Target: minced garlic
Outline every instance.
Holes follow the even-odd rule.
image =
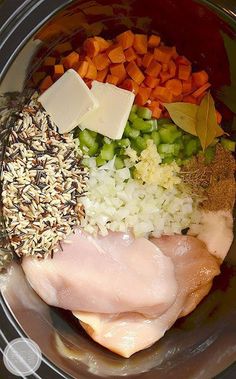
[[[162,161],[160,156],[153,141],[148,139],[147,144],[147,149],[143,150],[135,166],[135,178],[145,183],[150,184],[155,184],[167,189],[171,188],[175,185],[180,183],[182,181],[178,175],[180,169],[176,163],[174,162],[170,164],[161,164]],[[131,156],[131,152],[129,150],[129,156]]]

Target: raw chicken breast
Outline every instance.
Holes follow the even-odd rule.
[[[127,358],[136,352],[148,347],[161,338],[168,329],[173,325],[177,318],[193,310],[210,289],[213,277],[220,273],[219,267],[215,259],[207,250],[205,244],[192,236],[165,236],[158,239],[152,239],[152,243],[162,250],[163,253],[173,261],[175,268],[178,285],[178,293],[175,303],[171,305],[167,311],[155,319],[151,319],[136,313],[129,313],[118,315],[109,315],[79,312],[74,312],[74,314],[81,322],[81,324],[92,338],[100,344],[117,353]]]
[[[29,256],[23,259],[22,267],[30,284],[43,300],[50,305],[57,306],[65,309],[104,313],[138,312],[153,317],[163,313],[175,300],[177,292],[177,284],[174,271],[174,265],[170,258],[163,254],[159,248],[145,238],[133,239],[132,235],[121,233],[111,233],[107,236],[94,238],[77,229],[70,239],[70,244],[63,243],[63,251],[56,254],[53,259],[38,260]]]
[[[230,211],[225,211],[221,210],[216,212],[208,211],[202,211],[201,218],[201,223],[196,225],[192,225],[190,229],[188,234],[193,235],[205,243],[210,253],[214,255],[222,261],[223,261],[227,254],[233,241],[233,219],[232,215]]]

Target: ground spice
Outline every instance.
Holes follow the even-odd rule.
[[[184,182],[191,187],[192,192],[203,197],[204,199],[201,204],[202,208],[210,211],[225,210],[232,210],[234,205],[236,192],[235,176],[234,178],[236,166],[234,157],[230,152],[224,149],[221,145],[217,145],[214,159],[210,164],[206,164],[204,156],[194,157],[186,167],[182,168],[181,175]]]

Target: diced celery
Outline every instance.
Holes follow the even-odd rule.
[[[131,109],[131,112],[136,113],[138,108],[138,105],[136,104],[134,104]]]
[[[117,140],[117,145],[120,147],[128,147],[131,143],[129,139],[127,138],[122,138],[124,139]]]
[[[144,121],[143,119],[139,118],[138,118],[133,122],[133,126],[134,128],[143,132],[147,132],[152,131],[152,129],[153,125],[152,120]]]
[[[182,137],[183,136],[179,137],[175,140],[175,144],[181,145],[180,146],[180,150],[183,150],[184,149],[184,145]]]
[[[153,127],[152,126],[152,131],[156,131],[158,129],[157,120],[156,119],[152,119]]]
[[[90,133],[92,137],[96,138],[97,136],[97,132],[89,130],[89,134]]]
[[[159,154],[164,154],[162,155],[168,154],[166,155],[170,154],[172,154],[170,155],[175,154],[176,148],[174,144],[161,144],[157,146],[157,151],[158,149]]]
[[[190,157],[194,155],[198,152],[198,146],[197,139],[192,139],[190,140],[185,144],[184,149],[184,153],[186,157]]]
[[[96,159],[96,163],[98,167],[103,166],[106,162],[106,160],[102,159],[101,156],[97,156]]]
[[[138,107],[137,112],[138,117],[142,118],[143,119],[150,120],[152,116],[152,111],[150,109],[143,107]]]
[[[87,167],[89,167],[89,158],[83,158],[82,160],[82,164]]]
[[[122,169],[124,167],[124,163],[122,159],[120,157],[116,157],[115,160],[115,168],[118,169]]]
[[[93,156],[97,153],[99,148],[99,144],[97,142],[93,142],[95,143],[90,147],[88,151],[88,155],[92,157]]]
[[[233,152],[235,151],[236,142],[229,139],[223,138],[221,138],[221,144],[225,149],[230,151]]]
[[[181,137],[182,133],[169,126],[164,126],[166,127],[161,127],[159,130],[159,132],[162,144],[163,143],[173,143],[177,138]]]
[[[139,136],[134,140],[133,141],[132,146],[134,149],[139,151],[139,150],[141,151],[145,149],[146,149],[147,145],[146,141],[145,140],[145,139],[140,136]]]
[[[165,124],[169,124],[171,120],[166,118],[161,118],[163,119],[158,119],[157,122],[158,126],[161,126]]]
[[[169,164],[173,162],[174,161],[174,157],[172,156],[168,156],[166,157],[162,160],[163,165],[164,164]]]
[[[160,136],[158,132],[157,131],[153,131],[151,134],[151,138],[154,142],[157,147],[160,143]]]
[[[140,135],[140,131],[137,130],[132,128],[128,125],[126,125],[124,132],[124,136],[127,137],[134,139],[136,138]]]
[[[135,113],[131,112],[129,116],[129,120],[132,124],[138,117],[139,116]]]
[[[95,142],[95,138],[90,134],[89,130],[85,129],[85,130],[79,132],[79,139],[81,143],[82,144],[90,148]]]
[[[213,146],[214,147],[209,147],[204,151],[205,161],[208,164],[210,164],[213,160],[215,156],[215,147]]]
[[[108,161],[113,159],[113,158],[115,154],[115,147],[113,142],[112,142],[108,144],[106,143],[104,144],[101,150],[100,154],[101,158]]]

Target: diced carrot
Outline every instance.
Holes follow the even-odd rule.
[[[46,73],[47,72],[36,71],[38,72],[33,73],[32,76],[33,83],[37,86],[42,80],[44,77],[45,79]]]
[[[138,54],[146,54],[147,52],[147,35],[143,34],[136,34],[134,35],[134,39],[133,46],[134,48]]]
[[[189,78],[191,74],[191,71],[192,69],[190,65],[186,65],[180,64],[178,67],[178,78],[181,80],[187,81]]]
[[[101,37],[97,36],[93,38],[96,40],[94,41],[98,42],[100,50],[100,52],[104,52],[105,51],[110,47],[111,43],[112,42],[108,41]]]
[[[126,77],[126,71],[123,63],[119,63],[121,64],[115,64],[110,66],[110,70],[112,75],[118,77],[119,81],[118,79],[118,84],[119,84],[124,81],[124,80]]]
[[[132,61],[127,65],[126,70],[129,75],[136,83],[140,85],[143,81],[144,81],[145,77],[142,72],[139,68],[134,61]]]
[[[109,74],[106,79],[106,82],[111,84],[116,85],[118,84],[119,78],[113,75],[111,75]]]
[[[168,64],[167,63],[163,63],[162,66],[162,72],[167,72],[168,70]]]
[[[96,80],[102,82],[104,82],[106,77],[108,73],[108,68],[103,69],[105,70],[98,71]]]
[[[183,102],[195,104],[197,104],[197,99],[194,97],[190,95],[185,96],[183,98]]]
[[[193,83],[195,84],[197,88],[201,87],[208,82],[209,77],[206,71],[204,70],[197,72],[192,74],[193,79]]]
[[[175,62],[171,59],[168,64],[169,74],[170,72],[171,77],[175,77],[177,68],[176,69],[176,65]]]
[[[141,106],[145,105],[149,98],[151,92],[151,88],[144,87],[140,87],[137,96],[136,94],[135,103]]]
[[[176,102],[182,102],[184,96],[182,95],[184,94],[181,94],[177,96],[173,96],[173,100],[171,101]]]
[[[134,35],[132,31],[130,30],[128,30],[120,34],[116,37],[117,42],[122,46],[123,50],[125,50],[129,48],[133,45],[134,41]]]
[[[154,97],[163,102],[167,102],[168,103],[172,102],[173,98],[173,94],[166,88],[165,87],[157,86],[153,91],[152,93]]]
[[[76,70],[78,74],[79,74],[81,78],[84,78],[86,75],[88,70],[89,64],[87,61],[82,61],[79,66],[77,70]]]
[[[94,57],[93,61],[98,71],[104,70],[106,68],[110,65],[110,61],[106,53],[102,53],[98,54],[98,55]]]
[[[128,90],[132,92],[136,95],[137,94],[139,90],[139,86],[138,85],[134,80],[130,79],[126,79],[121,85],[121,88]]]
[[[160,63],[159,64],[156,60],[152,60],[148,67],[145,71],[145,73],[146,73],[150,76],[157,77],[160,73],[162,67]]]
[[[42,81],[39,87],[40,91],[43,92],[49,88],[53,83],[53,81],[50,75],[49,75],[45,77]]]
[[[211,87],[211,84],[210,83],[206,83],[203,85],[194,92],[192,94],[193,97],[197,98],[202,95],[202,93],[206,91],[207,89]]]
[[[56,45],[54,49],[57,53],[62,54],[63,54],[67,52],[72,51],[72,46],[70,42],[66,42],[64,43],[63,43]]]
[[[169,72],[161,72],[160,75],[161,83],[165,83],[165,82],[173,77]]]
[[[128,48],[128,49],[124,51],[125,57],[127,62],[129,62],[136,59],[137,57],[137,56],[133,48],[132,47]]]
[[[219,111],[216,110],[216,114],[217,122],[220,126],[222,120],[222,116]]]
[[[159,47],[154,49],[154,56],[157,61],[162,63],[166,63],[168,64],[170,60],[173,56],[175,52],[174,48],[173,47],[161,46]]]
[[[88,67],[87,72],[85,76],[86,79],[95,80],[97,76],[97,71],[96,66],[92,63],[88,63]]]
[[[142,64],[145,68],[149,68],[148,67],[152,61],[153,59],[153,54],[149,53],[146,53],[143,58],[142,63]]]
[[[182,82],[178,79],[171,79],[167,81],[165,85],[168,90],[175,96],[177,96],[181,95],[182,91]]]
[[[191,65],[191,62],[184,56],[177,56],[175,60],[178,65],[187,65],[187,66]]]
[[[197,99],[197,103],[199,106],[203,98],[207,93],[205,90],[204,92],[203,92],[195,99]]]
[[[159,83],[160,81],[161,80],[148,75],[147,77],[146,75],[145,82],[145,83],[148,87],[153,88],[155,88]]]
[[[100,46],[98,41],[94,38],[90,37],[92,38],[87,38],[84,43],[83,46],[86,53],[90,58],[94,58],[95,56],[99,54],[100,50]]]
[[[142,59],[139,55],[136,59],[136,63],[138,67],[141,67],[143,62],[142,63]]]
[[[79,54],[76,52],[74,51],[72,52],[63,59],[63,64],[66,69],[69,69],[76,65],[79,61]]]
[[[59,64],[60,65],[54,65],[54,69],[53,78],[54,81],[61,77],[64,73],[64,66]]]
[[[160,36],[156,35],[151,35],[148,40],[148,45],[149,47],[154,48],[159,46],[161,40]]]
[[[183,94],[188,94],[192,92],[192,78],[190,75],[189,79],[182,82],[183,92]]]
[[[56,58],[54,57],[49,57],[51,56],[47,57],[46,57],[43,62],[43,66],[54,66],[56,63]]]
[[[121,46],[117,45],[113,45],[113,46],[109,48],[108,56],[110,59],[112,63],[124,63],[125,61],[125,57],[124,52]]]
[[[153,101],[147,106],[152,112],[152,116],[153,118],[157,118],[157,119],[161,117],[162,111],[162,109],[160,107],[160,103],[157,101]]]

